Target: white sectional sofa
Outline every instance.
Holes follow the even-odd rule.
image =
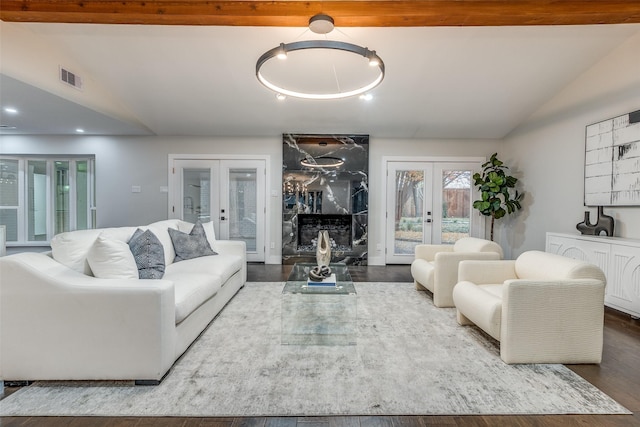
[[[603,272],[593,264],[539,251],[529,251],[522,254],[515,260],[485,261],[461,261],[459,268],[459,281],[453,289],[453,298],[457,311],[458,323],[462,325],[475,325],[500,342],[500,356],[508,364],[527,363],[558,363],[567,364],[600,363],[603,349],[604,299],[606,280]]]
[[[0,379],[7,381],[55,380],[135,380],[140,384],[158,383],[174,363],[246,282],[246,250],[244,242],[215,240],[211,224],[204,225],[208,247],[217,253],[183,260],[178,257],[168,229],[180,230],[182,238],[196,231],[195,225],[178,220],[165,220],[139,229],[151,231],[160,243],[164,254],[164,272],[161,279],[139,279],[138,261],[127,246],[138,227],[124,227],[77,231],[59,234],[51,241],[52,253],[21,253],[0,258]]]

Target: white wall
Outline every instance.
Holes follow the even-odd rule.
[[[91,78],[91,74],[71,56],[62,49],[33,32],[22,24],[0,21],[0,36],[5,42],[0,50],[0,72],[8,76],[39,88],[70,101],[77,103],[114,118],[143,127],[124,105],[114,97],[108,89],[103,87]],[[60,83],[58,66],[62,66],[80,76],[84,76],[81,91]]]
[[[97,209],[98,227],[148,224],[155,221],[167,218],[168,206],[167,193],[160,192],[160,187],[168,185],[168,154],[233,154],[270,156],[271,161],[269,165],[271,180],[268,184],[268,225],[271,239],[276,249],[271,251],[268,241],[266,259],[268,263],[279,263],[281,243],[282,140],[280,136],[269,138],[148,137],[36,136],[0,136],[0,152],[7,154],[90,154],[96,155]],[[379,242],[384,248],[385,238],[382,232],[385,208],[384,203],[385,173],[382,169],[382,156],[489,156],[501,147],[500,141],[416,140],[400,140],[380,139],[370,136],[369,261],[372,265],[384,265],[384,252],[375,250]],[[131,193],[132,185],[141,187],[141,193]],[[277,197],[270,196],[272,191],[276,191]]]
[[[504,248],[511,250],[504,255],[515,257],[524,251],[534,249],[545,250],[545,233],[549,231],[577,233],[575,225],[583,220],[585,210],[590,211],[592,220],[596,213],[595,208],[585,208],[583,199],[584,177],[585,127],[590,124],[640,109],[640,34],[636,34],[559,93],[506,138],[502,157],[511,168],[512,174],[521,179],[525,195],[523,211],[499,223],[498,238]],[[616,220],[614,236],[640,239],[640,207],[604,208],[605,213],[613,216]]]

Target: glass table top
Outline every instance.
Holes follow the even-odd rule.
[[[307,282],[309,271],[318,265],[314,263],[296,263],[293,268],[289,276],[282,293],[293,294],[322,294],[343,295],[356,294],[356,290],[349,272],[347,265],[343,263],[330,264],[331,271],[336,275],[336,286],[308,286]]]

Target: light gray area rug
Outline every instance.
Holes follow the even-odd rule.
[[[495,414],[626,414],[630,412],[562,365],[505,365],[500,358],[497,345],[475,328],[458,326],[455,319],[455,309],[435,309],[430,297],[407,283],[356,283],[358,295],[358,336],[356,346],[282,346],[280,340],[280,310],[282,283],[248,283],[177,363],[160,386],[134,386],[128,383],[36,383],[20,390],[0,402],[0,415],[213,416],[398,415]]]

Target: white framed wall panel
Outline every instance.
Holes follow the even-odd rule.
[[[546,236],[546,251],[564,256],[589,262],[596,265],[603,270],[607,279],[605,295],[605,305],[627,313],[635,317],[640,317],[640,240],[635,240],[610,237],[548,232]]]

